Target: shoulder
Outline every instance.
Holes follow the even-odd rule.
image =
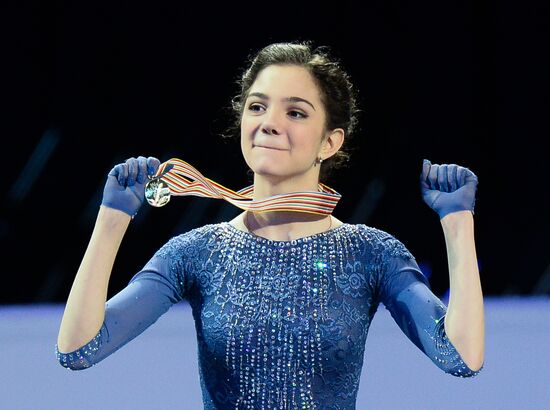
[[[364,242],[374,253],[382,255],[384,257],[403,257],[407,259],[415,259],[403,242],[402,242],[392,234],[386,231],[363,224],[346,224],[350,227],[348,229]]]
[[[164,257],[173,257],[178,255],[185,256],[196,256],[199,250],[204,248],[211,240],[219,235],[223,230],[222,224],[208,224],[190,230],[172,237],[156,252],[157,256]]]

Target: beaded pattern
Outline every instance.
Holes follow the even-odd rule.
[[[55,346],[55,352],[57,359],[63,367],[68,368],[85,369],[94,365],[93,357],[100,348],[102,343],[102,331],[105,328],[103,327],[92,340],[76,351],[68,353],[63,353],[59,352],[57,343]]]
[[[207,391],[216,392],[216,404],[238,409],[292,409],[296,408],[309,409],[320,408],[319,396],[329,391],[323,386],[318,394],[314,396],[314,388],[330,382],[340,387],[336,393],[344,399],[355,398],[361,365],[352,365],[348,370],[354,373],[354,383],[349,383],[348,377],[339,377],[340,369],[327,359],[326,351],[337,348],[340,360],[351,355],[356,358],[356,363],[362,362],[366,330],[370,322],[366,302],[361,310],[345,299],[362,297],[368,299],[369,292],[361,264],[348,262],[345,266],[336,253],[345,251],[359,253],[359,242],[341,236],[340,229],[293,241],[280,242],[252,236],[227,225],[207,244],[226,243],[210,256],[208,265],[196,273],[201,299],[199,326],[199,347],[202,357],[208,357],[220,366],[216,368],[206,363],[201,368]],[[341,295],[334,295],[336,282],[341,289]],[[341,278],[337,274],[340,267],[346,272]],[[212,283],[216,283],[214,294],[210,294]],[[330,241],[339,243],[337,247],[328,245]],[[346,333],[348,342],[340,340]]]
[[[417,268],[413,257],[401,242],[385,232],[363,225],[344,224],[327,232],[291,241],[272,241],[239,230],[228,223],[203,226],[171,239],[154,256],[166,264],[165,275],[174,294],[173,302],[186,298],[191,305],[197,333],[200,379],[205,409],[354,409],[363,363],[365,344],[370,324],[380,302],[390,309],[394,318],[402,317],[402,309],[414,315],[407,319],[408,327],[398,322],[402,329],[438,367],[455,376],[466,377],[480,373],[469,370],[447,337],[442,326],[445,307],[432,293],[424,306],[404,306],[395,302],[411,289],[401,289],[395,279],[398,275],[392,270],[396,260],[402,266]],[[94,347],[101,348],[101,331],[86,347],[67,355],[58,353],[58,360],[71,368],[86,368],[93,364]],[[416,327],[423,329],[417,336],[409,330]],[[411,283],[428,283],[425,278]],[[116,350],[118,345],[102,347]],[[131,280],[139,280],[139,273]]]
[[[445,331],[444,324],[444,317],[438,319],[434,319],[435,327],[433,333],[429,333],[430,338],[433,340],[437,351],[439,355],[436,359],[451,369],[449,373],[458,377],[470,377],[478,375],[484,367],[484,365],[476,371],[469,369],[454,346],[448,338]]]

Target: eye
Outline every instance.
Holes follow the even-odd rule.
[[[292,118],[297,119],[307,118],[309,116],[301,111],[294,110],[290,110],[288,113]],[[256,103],[252,103],[248,106],[248,110],[254,112],[262,112],[260,111],[267,109],[261,104]]]
[[[292,110],[292,111],[289,112],[291,113],[295,113],[299,115],[299,117],[293,117],[296,118],[306,118],[309,116],[299,111]]]
[[[249,110],[253,111],[254,112],[258,112],[258,111],[254,109],[257,108],[264,108],[260,105],[255,103],[253,103],[249,105]]]

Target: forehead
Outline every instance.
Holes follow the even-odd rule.
[[[305,68],[297,66],[289,66],[271,65],[260,71],[249,92],[262,92],[274,97],[296,96],[319,102],[319,93],[316,85],[310,73]]]

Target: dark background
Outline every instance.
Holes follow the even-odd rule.
[[[88,242],[99,205],[106,174],[114,164],[132,156],[178,157],[193,164],[206,176],[236,190],[251,182],[237,142],[228,143],[219,136],[230,123],[227,108],[237,89],[235,83],[249,55],[272,42],[306,40],[331,47],[334,56],[340,59],[359,91],[362,112],[351,165],[327,182],[344,196],[333,214],[345,222],[364,223],[390,232],[406,244],[430,278],[434,293],[442,295],[448,288],[445,243],[437,215],[422,202],[417,182],[423,157],[435,163],[457,163],[471,168],[479,177],[475,217],[477,246],[483,290],[486,295],[550,293],[549,172],[545,142],[549,134],[548,3],[461,1],[439,2],[384,1],[364,2],[243,2],[213,3],[96,1],[92,2],[14,1],[5,3],[2,14],[2,157],[4,178],[0,204],[0,233],[3,285],[0,289],[0,304],[64,302]],[[155,210],[145,204],[132,223],[119,254],[109,288],[110,296],[120,289],[168,238],[197,226],[229,219],[241,211],[221,201],[189,197],[173,199],[167,207]]]

